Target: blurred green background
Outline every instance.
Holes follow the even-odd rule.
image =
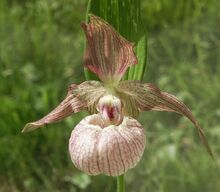
[[[0,0],[0,192],[6,192],[65,191],[78,192],[82,191],[97,192],[108,192],[115,191],[116,187],[115,178],[103,176],[90,177],[75,169],[69,157],[68,150],[68,139],[73,128],[85,114],[80,113],[61,122],[27,134],[21,134],[21,130],[27,122],[38,119],[44,115],[58,104],[66,94],[66,89],[70,83],[78,83],[84,81],[82,62],[84,38],[80,23],[84,22],[87,0]],[[220,192],[220,55],[220,0],[142,0],[142,16],[148,32],[148,61],[144,81],[157,84],[161,89],[176,95],[184,101],[190,107],[205,131],[216,158],[215,163],[209,157],[200,142],[194,127],[187,119],[175,114],[158,112],[150,112],[142,114],[139,120],[144,124],[147,130],[147,146],[144,156],[136,168],[129,171],[126,175],[126,191],[151,192]]]

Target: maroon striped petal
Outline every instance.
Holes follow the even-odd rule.
[[[151,110],[156,111],[164,111],[175,112],[185,116],[194,124],[197,129],[198,132],[201,140],[209,154],[213,157],[213,155],[210,147],[206,138],[205,134],[203,130],[187,106],[179,99],[175,96],[171,94],[164,92],[160,91],[155,85],[151,84],[143,84],[137,81],[124,81],[119,83],[118,92],[121,93],[126,94],[135,99],[137,107],[140,109],[138,110],[147,111]]]
[[[113,28],[106,22],[102,19],[96,16],[90,15],[90,24],[83,24],[82,26],[85,32],[87,40],[87,48],[84,57],[84,64],[87,68],[93,72],[104,82],[110,82],[114,81],[118,82],[126,71],[128,67],[129,67],[137,63],[137,59],[134,53],[133,47],[132,43],[129,42],[125,39]]]
[[[61,120],[69,116],[73,113],[74,113],[78,112],[84,108],[84,104],[77,98],[75,94],[73,94],[74,89],[78,88],[77,87],[77,85],[73,84],[69,86],[67,95],[66,97],[57,107],[44,117],[37,121],[26,124],[22,132],[26,132],[31,131],[35,129],[39,128],[47,124],[53,123]]]
[[[100,97],[104,95],[106,91],[106,90],[101,82],[95,81],[85,81],[79,85],[71,84],[73,85],[69,86],[67,95],[65,99],[53,110],[51,112],[41,119],[37,121],[26,124],[26,125],[22,131],[23,132],[31,131],[47,124],[54,123],[63,119],[69,116],[73,113],[76,113],[84,109],[86,109],[92,112],[96,111],[96,105],[98,102]]]

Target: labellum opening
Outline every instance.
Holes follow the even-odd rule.
[[[107,124],[112,125],[119,125],[121,124],[123,120],[122,109],[122,104],[120,99],[112,95],[106,95],[102,97],[101,97],[99,101],[97,106],[97,110],[102,116]]]

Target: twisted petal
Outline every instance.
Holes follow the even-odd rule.
[[[77,88],[77,85],[73,84],[69,86],[67,95],[63,101],[53,110],[48,114],[39,120],[37,121],[26,124],[22,132],[26,132],[31,131],[38,128],[43,126],[47,124],[53,123],[63,119],[66,117],[67,117],[73,113],[79,112],[84,106],[84,104],[73,94],[73,90]]]
[[[125,39],[114,29],[106,22],[102,19],[96,16],[90,15],[90,24],[83,24],[82,26],[85,32],[87,40],[87,48],[84,57],[84,65],[93,72],[104,82],[114,81],[118,82],[121,78],[127,69],[129,67],[137,63],[137,59],[134,53],[133,49],[133,45]]]
[[[160,91],[155,85],[151,84],[143,84],[137,81],[122,81],[124,82],[120,82],[118,89],[119,93],[121,92],[128,95],[134,99],[135,99],[137,107],[141,110],[146,111],[150,110],[157,111],[164,111],[175,112],[185,116],[195,125],[199,134],[200,138],[202,142],[206,148],[207,152],[213,157],[213,155],[210,147],[206,138],[205,134],[203,130],[187,106],[175,96],[171,94],[164,92]]]
[[[96,81],[87,81],[77,85],[73,84],[69,86],[67,95],[65,98],[57,107],[44,117],[37,121],[26,124],[22,132],[32,131],[33,130],[43,126],[47,124],[54,123],[63,119],[69,116],[73,113],[76,113],[84,109],[95,108],[94,105],[98,102],[99,98],[102,94],[104,94],[105,89],[102,86],[102,84]]]

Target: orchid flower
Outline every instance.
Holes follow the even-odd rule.
[[[69,142],[69,150],[71,158],[75,166],[89,175],[93,175],[104,174],[110,176],[117,176],[123,174],[129,169],[135,166],[141,158],[145,148],[145,132],[143,126],[136,120],[140,111],[162,111],[175,112],[187,117],[196,127],[200,137],[208,152],[212,157],[212,152],[209,146],[202,128],[200,126],[191,112],[183,102],[173,95],[162,91],[153,84],[130,80],[122,81],[122,78],[128,68],[138,63],[137,57],[135,55],[132,43],[123,38],[117,31],[101,18],[91,15],[89,24],[82,24],[87,40],[87,46],[84,57],[84,66],[96,74],[101,81],[86,81],[78,85],[74,84],[70,85],[65,99],[53,110],[48,115],[37,121],[29,123],[24,127],[23,132],[30,131],[41,127],[47,124],[54,123],[82,110],[88,110],[91,114],[80,121],[73,130]]]

